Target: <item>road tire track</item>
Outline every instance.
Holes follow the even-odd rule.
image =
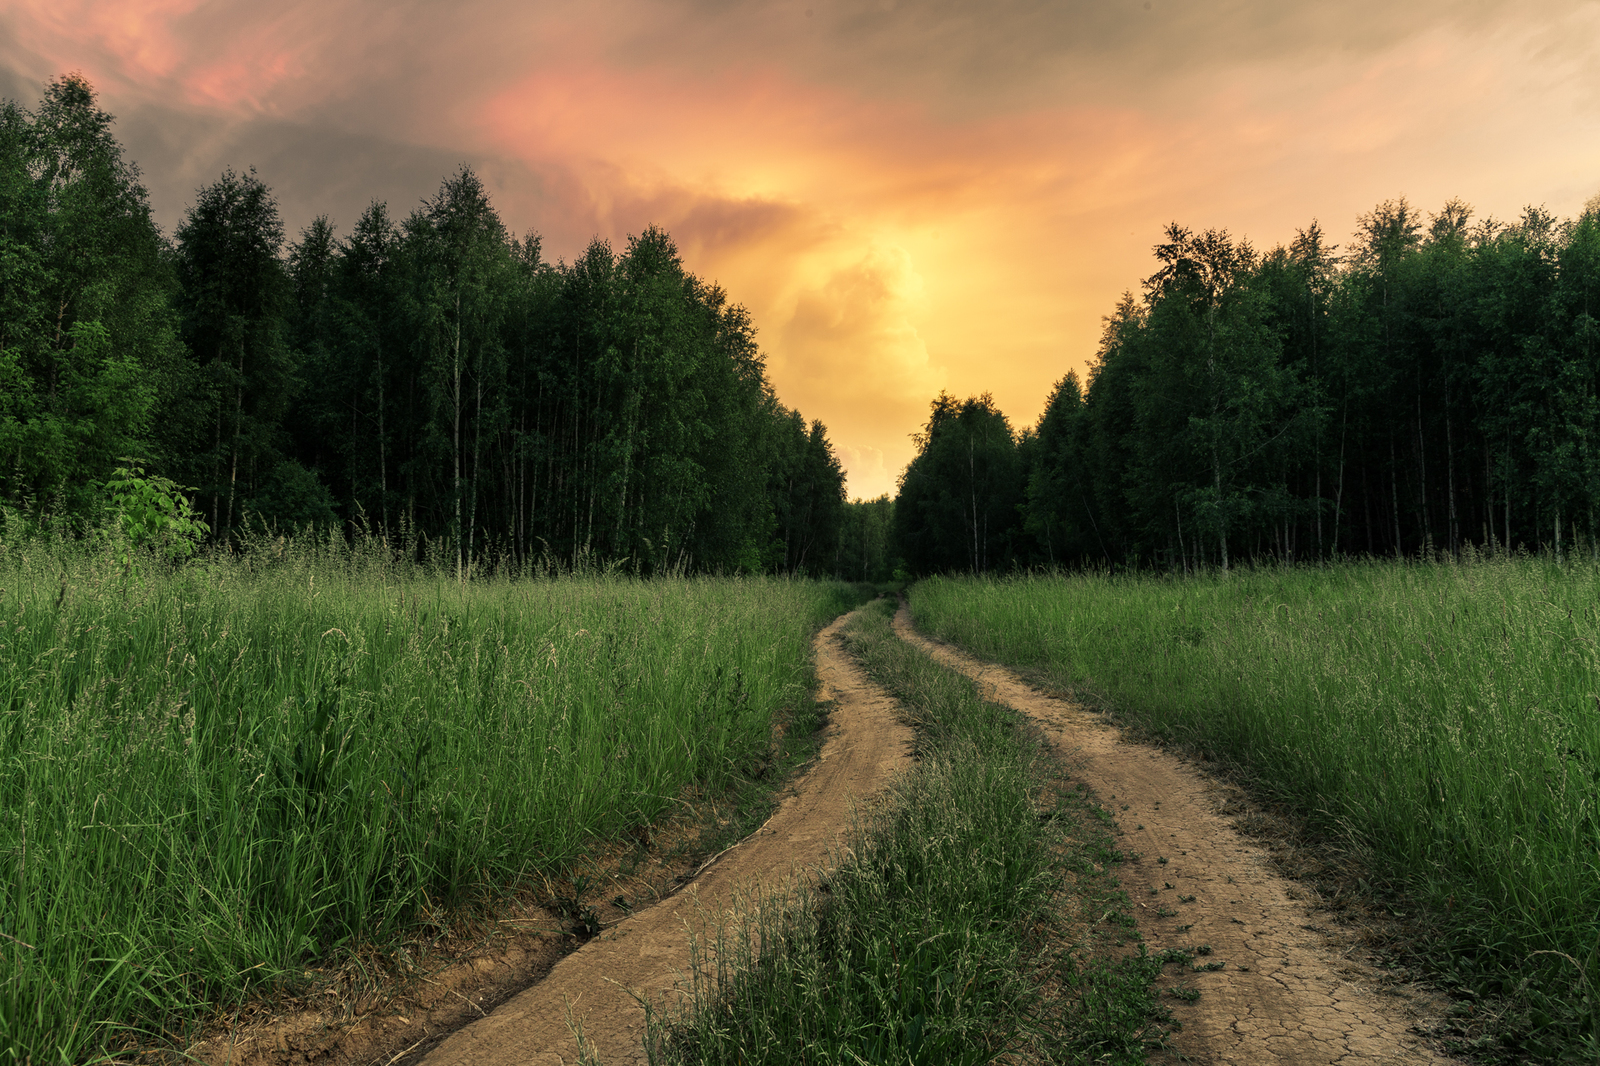
[[[644,1062],[645,1011],[638,998],[670,1007],[677,1004],[675,988],[688,969],[690,936],[712,929],[740,893],[762,885],[777,887],[824,862],[850,824],[852,804],[878,792],[910,761],[912,731],[895,717],[895,701],[871,681],[843,648],[840,633],[851,616],[845,615],[824,629],[815,641],[816,669],[823,688],[818,698],[833,701],[828,731],[817,762],[793,787],[771,819],[758,832],[716,858],[687,889],[633,915],[560,960],[543,980],[507,1001],[484,1018],[453,1033],[421,1061],[429,1066],[572,1066],[578,1062],[578,1048],[568,1023],[568,1010],[604,1066]]]
[[[1440,1002],[1424,990],[1397,984],[1352,954],[1355,943],[1318,929],[1319,915],[1291,897],[1292,884],[1273,870],[1264,851],[1233,828],[1217,810],[1218,788],[1203,773],[1164,750],[1121,740],[1120,731],[1076,704],[1042,694],[1010,671],[918,633],[903,605],[893,623],[901,638],[984,685],[987,696],[1036,720],[1056,751],[1113,811],[1125,832],[1121,846],[1142,856],[1119,871],[1150,949],[1210,944],[1212,953],[1194,961],[1223,963],[1221,970],[1185,973],[1180,982],[1201,992],[1193,1002],[1169,1001],[1182,1028],[1172,1039],[1174,1053],[1188,1062],[1245,1066],[1322,1066],[1333,1063],[1453,1063],[1416,1031],[1437,1021]]]

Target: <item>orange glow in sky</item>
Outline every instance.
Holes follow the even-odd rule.
[[[403,215],[461,161],[479,167],[513,231],[542,233],[547,256],[573,258],[594,235],[619,243],[654,222],[673,233],[689,267],[750,307],[781,401],[826,424],[859,498],[892,491],[934,394],[992,392],[1017,428],[1034,423],[1054,380],[1092,360],[1103,316],[1152,269],[1150,250],[1166,222],[1225,229],[1269,248],[1317,218],[1336,242],[1378,201],[1403,195],[1427,211],[1455,195],[1501,219],[1535,203],[1569,216],[1600,189],[1600,6],[1590,0],[1431,0],[1294,5],[1275,0],[961,0],[757,3],[722,0],[405,4],[333,0],[260,5],[202,0],[29,0],[0,6],[0,89],[31,104],[45,78],[77,69],[96,85],[169,233],[195,191],[227,167],[255,167],[279,195],[292,232],[325,210],[345,229],[375,196]]]

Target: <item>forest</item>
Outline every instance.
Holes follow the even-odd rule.
[[[1425,216],[1403,198],[1383,203],[1361,217],[1349,245],[1334,245],[1316,221],[1265,254],[1221,230],[1194,231],[1173,222],[1154,249],[1158,269],[1108,315],[1087,382],[1071,371],[1058,381],[1036,426],[1015,430],[990,396],[936,398],[895,502],[894,539],[904,567],[915,574],[1054,566],[1225,570],[1242,560],[1293,563],[1348,557],[1416,557],[1430,553],[1595,552],[1600,491],[1600,406],[1596,403],[1600,301],[1600,201],[1597,197],[1575,221],[1529,206],[1514,223],[1478,217],[1458,199]]]
[[[51,81],[36,109],[8,100],[0,109],[0,504],[81,533],[101,520],[108,480],[128,463],[184,488],[215,544],[300,530],[378,538],[466,575],[475,567],[582,561],[637,569],[809,573],[850,569],[867,537],[881,544],[887,524],[864,506],[847,513],[841,469],[823,425],[781,405],[771,387],[749,315],[721,289],[687,272],[669,234],[651,227],[619,251],[597,238],[573,263],[544,261],[538,234],[512,236],[496,213],[481,179],[465,166],[404,218],[374,201],[344,236],[323,216],[290,241],[269,186],[253,171],[228,171],[197,193],[170,239],[153,222],[147,194],[87,81],[73,74]]]
[[[36,108],[0,106],[0,505],[82,531],[103,515],[108,481],[130,461],[188,490],[214,544],[311,527],[344,537],[373,536],[467,576],[476,567],[583,560],[638,569],[805,573],[855,579],[1060,566],[1226,569],[1242,560],[1296,562],[1363,556],[1596,550],[1600,205],[1569,221],[1532,206],[1513,222],[1480,217],[1457,199],[1428,214],[1399,198],[1374,207],[1341,247],[1315,221],[1266,253],[1224,231],[1169,225],[1154,249],[1156,270],[1112,309],[1086,380],[1067,371],[1035,426],[1015,428],[989,395],[936,398],[894,499],[846,502],[843,473],[823,426],[778,402],[746,309],[686,269],[669,234],[651,227],[618,250],[598,238],[572,263],[544,261],[538,234],[511,235],[476,173],[464,166],[405,218],[374,201],[344,236],[323,216],[289,240],[269,186],[253,171],[228,171],[198,192],[170,239],[153,222],[145,190],[86,81],[71,74],[51,82]]]

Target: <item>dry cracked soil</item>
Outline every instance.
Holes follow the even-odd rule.
[[[1302,1066],[1363,1063],[1449,1063],[1421,1034],[1443,1009],[1426,991],[1392,981],[1366,961],[1354,939],[1325,928],[1291,883],[1274,871],[1262,846],[1239,833],[1221,810],[1229,792],[1179,756],[1125,740],[1115,726],[1073,703],[1041,693],[1014,673],[917,633],[903,606],[894,622],[900,637],[980,682],[988,696],[1034,718],[1064,763],[1116,813],[1123,849],[1139,856],[1119,872],[1150,948],[1210,946],[1181,976],[1163,978],[1168,985],[1200,992],[1197,998],[1170,1000],[1180,1026],[1159,1058],[1224,1066]],[[285,1039],[294,1026],[258,1026],[249,1043],[215,1038],[190,1052],[206,1063],[317,1063],[395,1066],[572,1066],[579,1061],[576,1026],[604,1066],[644,1062],[645,1002],[669,1009],[677,1004],[689,965],[691,938],[712,932],[738,900],[819,868],[840,845],[855,803],[871,799],[910,761],[911,733],[896,717],[894,701],[850,659],[840,640],[848,615],[821,631],[815,645],[821,697],[834,705],[820,756],[759,831],[716,857],[682,890],[608,924],[604,932],[567,953],[550,936],[456,966],[461,980],[421,979],[436,987],[436,1009],[419,1017],[383,1017],[381,1010],[342,1028],[319,1021],[316,1039]],[[473,995],[476,976],[526,987],[508,997]]]

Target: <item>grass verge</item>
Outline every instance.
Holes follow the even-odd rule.
[[[1048,686],[1094,703],[1135,727],[1219,760],[1271,802],[1285,804],[1311,830],[1349,853],[1375,898],[1410,923],[1418,943],[1408,959],[1463,1002],[1458,1049],[1512,1059],[1595,1061],[1600,1055],[1600,625],[1600,568],[1523,558],[1449,565],[1353,564],[1321,569],[1247,571],[1197,578],[1042,575],[1003,580],[932,578],[911,590],[917,626],[978,655],[1030,671]]]
[[[330,955],[307,966],[304,980],[293,991],[270,986],[206,1024],[205,1039],[170,1060],[253,1065],[280,1061],[275,1049],[285,1046],[311,1059],[327,1054],[354,1062],[419,1063],[452,1033],[534,984],[561,958],[592,936],[683,887],[708,859],[747,836],[767,820],[795,775],[817,755],[830,705],[816,701],[810,684],[802,698],[781,708],[774,719],[774,760],[717,788],[687,786],[669,812],[613,841],[595,840],[571,866],[532,885],[507,885],[476,905],[454,908],[447,923],[421,922],[397,938]]]
[[[1146,953],[1110,867],[1123,859],[1110,840],[1110,816],[1051,764],[1038,739],[1016,713],[981,699],[973,683],[902,643],[890,631],[891,602],[881,601],[861,612],[846,630],[848,648],[878,681],[895,693],[918,732],[918,766],[895,783],[885,803],[860,814],[849,844],[825,880],[747,902],[742,917],[698,949],[692,972],[693,1003],[685,1012],[652,1022],[652,1061],[662,1063],[813,1063],[1143,1062],[1146,1045],[1160,1040],[1164,1014],[1150,988],[1162,961]]]
[[[460,584],[376,554],[279,542],[271,552],[203,559],[172,573],[146,567],[140,575],[74,546],[36,540],[0,542],[0,968],[0,1052],[21,1061],[84,1061],[132,1044],[181,1039],[196,1022],[269,987],[294,992],[330,957],[431,926],[510,887],[564,877],[598,841],[615,840],[657,819],[693,786],[713,795],[774,770],[773,716],[809,701],[811,633],[857,600],[850,586],[771,579],[632,580],[620,575]]]

